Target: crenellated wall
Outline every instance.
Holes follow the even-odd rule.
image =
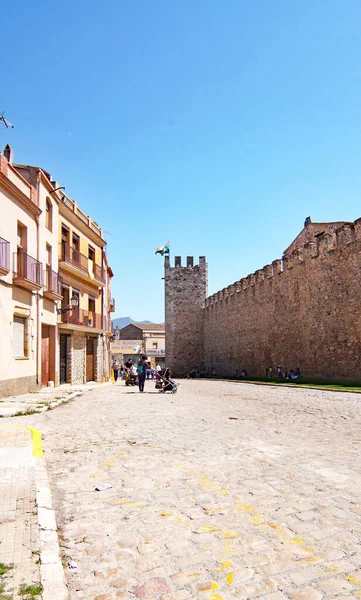
[[[293,251],[243,279],[206,298],[204,313],[204,365],[216,368],[217,375],[234,375],[236,370],[246,369],[249,375],[264,376],[266,367],[280,365],[287,370],[299,367],[304,375],[361,380],[361,218],[352,223],[346,223],[334,228],[296,248],[297,239],[292,244]]]
[[[184,375],[185,370],[188,371],[193,367],[200,364],[203,359],[204,350],[203,346],[204,332],[204,308],[208,285],[208,272],[205,257],[199,257],[199,265],[194,265],[193,257],[187,256],[186,266],[182,266],[180,256],[175,257],[175,266],[171,268],[169,256],[165,256],[165,352],[167,365],[171,367],[174,376]]]

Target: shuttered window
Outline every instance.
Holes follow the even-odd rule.
[[[14,316],[13,327],[13,357],[25,357],[25,328],[26,320],[23,318]]]

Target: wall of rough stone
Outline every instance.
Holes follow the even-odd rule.
[[[234,375],[236,370],[247,369],[248,375],[263,376],[267,366],[272,365],[275,371],[277,364],[288,370],[299,367],[302,374],[317,377],[352,379],[361,379],[361,289],[360,285],[361,263],[361,218],[352,224],[348,223],[319,237],[250,275],[206,299],[204,313],[204,361],[206,366],[215,368],[218,375]],[[173,311],[177,311],[177,325],[180,321],[180,307],[173,306]]]
[[[79,333],[73,332],[73,334],[71,337],[71,350],[72,354],[71,367],[71,382],[74,386],[74,384],[81,384],[85,383],[86,361],[86,338],[83,333]]]
[[[203,312],[208,286],[208,270],[205,257],[199,257],[199,265],[194,265],[193,257],[187,257],[186,267],[181,265],[181,257],[175,257],[175,266],[171,268],[169,257],[165,256],[165,349],[166,363],[171,369],[175,376],[183,375],[185,370],[189,370],[194,366],[199,365],[203,358],[203,344],[204,332],[203,325],[204,317]]]
[[[104,352],[103,339],[99,335],[94,341],[94,352],[95,356],[94,357],[95,367],[94,380],[98,382],[103,382],[104,376],[103,367],[104,369]]]

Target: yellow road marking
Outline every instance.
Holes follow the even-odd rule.
[[[25,429],[29,430],[31,432],[32,438],[32,446],[33,450],[32,455],[37,458],[43,458],[42,437],[40,431],[32,427],[28,426],[9,426],[10,428]]]

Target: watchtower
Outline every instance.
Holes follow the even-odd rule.
[[[203,360],[204,318],[204,310],[205,302],[208,292],[208,266],[204,256],[199,257],[199,265],[193,265],[194,258],[188,255],[186,266],[182,266],[181,256],[175,256],[175,266],[171,268],[169,256],[165,256],[165,343],[166,361],[175,376],[183,375],[185,371],[197,366],[200,367]]]

